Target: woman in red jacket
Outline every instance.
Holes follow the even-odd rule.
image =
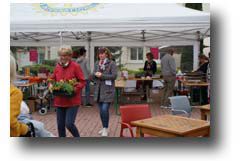
[[[56,107],[58,132],[60,138],[61,137],[65,137],[66,135],[66,131],[65,127],[69,130],[74,137],[79,137],[80,135],[74,123],[77,114],[78,108],[81,103],[80,91],[85,85],[85,81],[83,73],[79,65],[71,60],[72,56],[72,51],[71,47],[63,46],[59,49],[58,53],[59,57],[59,61],[55,68],[52,78],[54,80],[58,82],[58,81],[65,80],[70,80],[75,78],[78,82],[74,87],[74,90],[75,94],[73,97],[59,96],[55,96],[54,99],[54,106]]]

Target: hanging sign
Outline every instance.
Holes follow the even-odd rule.
[[[154,59],[159,59],[159,52],[158,48],[150,48],[150,50],[153,55]]]
[[[37,62],[38,60],[38,53],[36,49],[32,49],[29,51],[30,61],[33,62]]]

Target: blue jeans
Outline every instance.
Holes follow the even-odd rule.
[[[75,124],[74,124],[78,109],[79,106],[72,106],[74,107],[69,107],[65,108],[61,107],[57,107],[57,121],[58,131],[59,137],[66,137],[66,131],[65,127],[69,130],[74,137],[80,137],[80,135],[77,128],[76,128]]]
[[[89,104],[90,102],[90,80],[86,80],[85,93],[85,104]]]
[[[102,123],[103,128],[108,128],[109,122],[109,111],[110,103],[103,102],[99,102],[98,104],[100,111],[100,116]]]

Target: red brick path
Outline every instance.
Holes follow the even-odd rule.
[[[100,137],[100,135],[98,135],[98,132],[101,128],[102,127],[97,106],[92,107],[89,108],[85,107],[80,107],[76,118],[76,122],[75,123],[80,133],[81,137]],[[53,109],[46,114],[46,115],[42,116],[37,113],[37,112],[33,113],[33,116],[35,120],[37,120],[41,121],[45,124],[45,128],[51,132],[55,135],[58,136],[57,129],[56,118],[56,114]],[[119,137],[120,131],[120,123],[119,125],[120,120],[120,116],[116,115],[113,106],[111,106],[110,111],[110,118],[109,129],[110,131],[109,136],[112,137]],[[163,109],[159,107],[159,104],[150,104],[152,115],[152,116],[170,114],[170,110],[168,109]],[[200,119],[200,114],[199,110],[195,109],[194,109],[192,113],[192,117],[195,118]],[[71,134],[70,134],[67,129],[67,136],[71,138]]]

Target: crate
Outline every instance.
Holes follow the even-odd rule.
[[[35,102],[36,98],[34,97],[29,97],[26,101],[27,104],[29,108],[31,114],[32,113],[36,111],[36,103]]]

